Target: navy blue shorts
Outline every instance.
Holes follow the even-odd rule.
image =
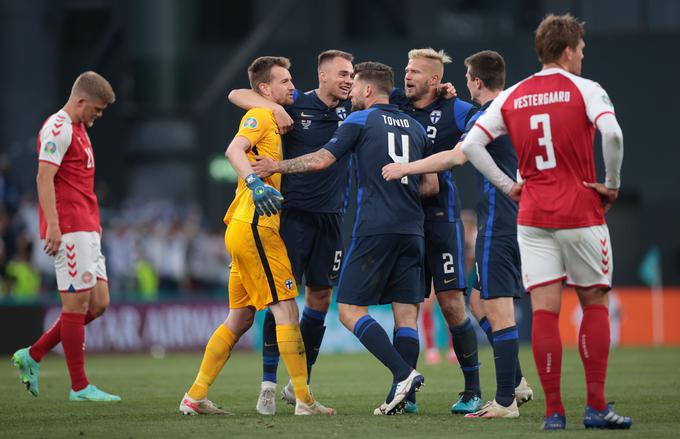
[[[432,283],[436,293],[444,291],[459,290],[466,290],[466,261],[464,237],[464,227],[462,221],[458,220],[452,223],[448,222],[426,221],[424,225],[425,235],[425,296],[429,297]]]
[[[475,266],[477,277],[474,288],[480,291],[481,299],[491,299],[501,297],[507,297],[520,298],[524,290],[522,285],[521,272],[521,261],[516,235],[492,237],[478,236],[476,243],[476,257]]]
[[[297,283],[302,284],[303,274],[305,279],[305,285],[324,287],[336,286],[340,271],[344,246],[342,229],[343,225],[343,216],[338,213],[318,213],[301,211],[296,209],[284,209],[281,214],[280,234],[286,246],[294,275]]]
[[[423,237],[415,235],[401,235],[392,234],[355,237],[349,247],[341,271],[336,302],[361,306],[394,303],[421,303],[423,299],[423,270],[424,246]]]

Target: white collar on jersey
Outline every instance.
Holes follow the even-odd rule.
[[[59,115],[65,118],[66,121],[68,121],[68,123],[72,123],[72,120],[67,112],[62,108],[57,113],[57,115]]]

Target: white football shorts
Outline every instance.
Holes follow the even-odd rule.
[[[76,292],[85,291],[93,288],[98,280],[107,281],[107,277],[104,257],[101,250],[101,240],[98,232],[81,232],[63,234],[61,244],[54,261],[58,288],[59,292]]]
[[[558,281],[566,280],[567,286],[586,288],[594,287],[611,288],[613,268],[613,256],[608,228],[606,224],[572,229],[549,229],[518,225],[518,242],[520,250],[523,282],[525,289],[529,290]]]

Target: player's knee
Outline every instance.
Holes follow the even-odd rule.
[[[594,287],[592,288],[577,288],[577,293],[581,306],[583,307],[591,305],[601,305],[608,306],[609,301],[608,290],[600,287]]]
[[[89,313],[95,318],[99,317],[104,314],[108,307],[108,303],[104,304],[91,305],[89,309]]]
[[[89,309],[89,301],[87,298],[83,298],[79,300],[72,300],[66,301],[62,304],[62,308],[63,312],[83,314],[87,313]]]
[[[306,306],[317,311],[327,312],[330,306],[331,302],[332,294],[332,289],[325,287],[312,287],[308,286],[306,292],[305,302]]]
[[[338,308],[340,322],[349,330],[352,331],[354,330],[354,326],[358,320],[361,316],[350,307],[345,306],[341,303]]]
[[[236,336],[240,338],[244,334],[252,327],[254,320],[254,316],[242,316],[239,320],[232,321],[227,324],[225,324]]]
[[[464,323],[467,318],[467,315],[465,311],[465,304],[462,293],[458,293],[439,303],[443,315],[449,326],[458,326]]]
[[[480,297],[478,293],[473,292],[470,297],[470,310],[472,314],[478,321],[485,317],[485,311],[484,306]]]
[[[103,315],[108,308],[110,301],[109,296],[100,298],[96,301],[91,301],[89,305],[89,311],[95,318]]]

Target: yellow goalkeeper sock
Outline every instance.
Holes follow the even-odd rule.
[[[312,404],[314,400],[309,391],[307,383],[308,376],[307,369],[307,363],[305,349],[301,334],[300,329],[298,324],[290,324],[286,325],[276,325],[276,335],[280,354],[286,366],[288,373],[293,385],[296,398],[307,404]]]
[[[188,392],[189,397],[195,400],[200,400],[207,397],[209,387],[214,381],[228,359],[231,351],[239,338],[229,329],[225,325],[220,325],[213,334],[207,344],[197,377]]]

